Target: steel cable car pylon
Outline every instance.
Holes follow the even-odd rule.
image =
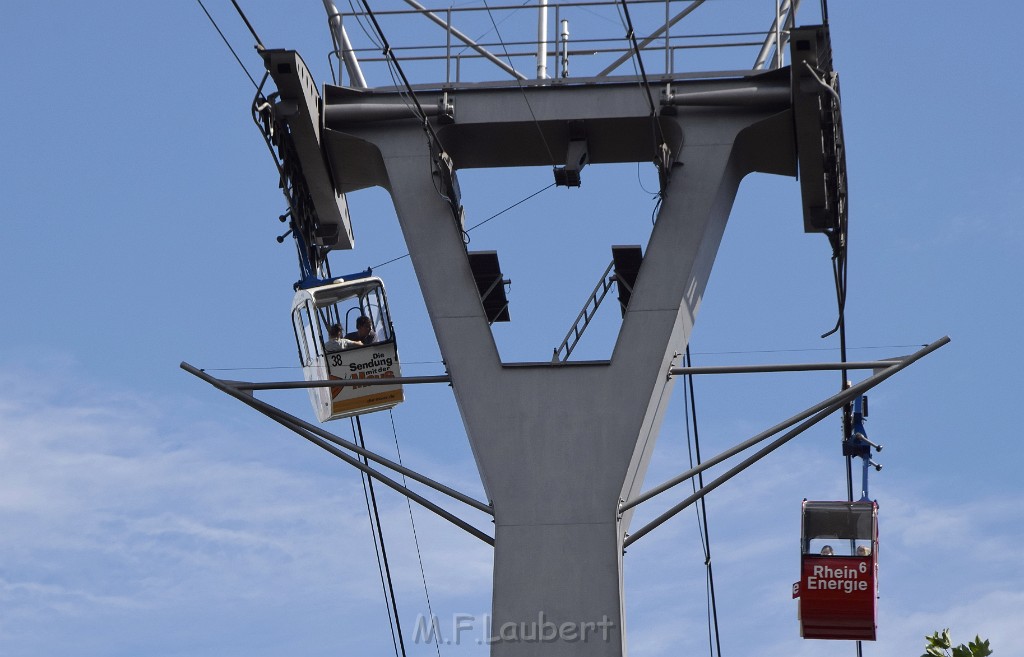
[[[456,115],[435,129],[446,156],[424,146],[422,126],[416,119],[388,119],[406,110],[402,93],[375,89],[372,98],[328,88],[325,95],[323,134],[328,160],[336,171],[361,170],[363,184],[377,184],[390,192],[487,495],[496,511],[491,654],[496,657],[553,656],[621,657],[625,652],[622,576],[623,543],[633,512],[618,512],[619,503],[638,494],[666,406],[657,402],[673,385],[665,377],[689,336],[740,180],[751,171],[795,175],[789,72],[728,79],[674,82],[671,112],[651,118],[650,101],[633,83],[548,87],[477,88],[458,96]],[[663,200],[611,359],[600,364],[503,363],[496,347],[463,241],[461,218],[453,213],[454,186],[438,190],[438,169],[448,162],[462,168],[552,164],[538,133],[545,134],[556,157],[569,154],[571,122],[585,120],[591,163],[656,161],[659,153],[650,139],[652,121],[659,122],[671,154]],[[453,92],[417,90],[423,106],[436,106]],[[553,627],[556,632],[539,646],[534,638]],[[686,106],[690,93],[700,95],[700,105]],[[380,120],[364,120],[372,111],[381,111]]]
[[[353,246],[345,193],[378,185],[390,193],[490,505],[466,502],[494,517],[494,539],[449,514],[443,516],[495,546],[491,635],[488,639],[491,657],[621,657],[626,654],[623,585],[623,549],[656,525],[627,534],[643,482],[672,386],[674,361],[687,344],[741,179],[754,171],[795,177],[799,165],[806,231],[828,233],[845,210],[845,159],[827,27],[792,29],[794,67],[703,76],[664,74],[656,82],[600,77],[571,84],[418,85],[418,89],[326,87],[321,98],[295,51],[260,50],[279,90],[279,100],[257,96],[253,113],[278,161],[300,252],[309,256],[292,308],[298,348],[311,390],[334,387],[323,333],[348,318],[347,301],[364,314],[372,290],[384,290],[368,275],[312,282],[328,250]],[[662,186],[657,216],[610,360],[597,363],[505,363],[500,358],[466,247],[457,169],[531,166],[568,167],[582,148],[588,164],[655,162]],[[876,512],[865,522],[866,502],[843,502],[811,510],[810,534],[850,536],[854,550],[866,525],[873,560]],[[245,394],[259,385],[218,381],[183,363],[185,368],[342,458],[351,459],[325,442],[356,448]],[[900,359],[849,392],[851,398],[942,344],[936,343],[915,355]],[[802,424],[774,442],[780,445],[849,400],[845,398],[805,414]],[[357,411],[317,392],[312,397],[322,419]],[[358,371],[380,367],[370,346],[371,362],[362,368],[342,349],[337,367]],[[360,469],[412,497],[415,493],[356,461]],[[702,496],[746,466],[742,464],[695,494]]]
[[[751,171],[795,176],[798,153],[813,149],[800,178],[825,176],[819,109],[810,112],[814,125],[803,131],[802,112],[810,105],[819,108],[824,91],[800,71],[781,70],[711,79],[674,79],[669,94],[619,81],[563,86],[488,86],[465,89],[416,89],[416,108],[444,108],[430,119],[408,107],[407,90],[325,88],[320,135],[326,161],[344,193],[375,185],[390,192],[487,495],[493,506],[495,529],[491,656],[620,657],[626,653],[621,560],[632,513],[619,505],[639,494],[673,382],[665,377],[688,340],[740,181]],[[505,363],[500,359],[466,248],[456,169],[568,165],[580,134],[585,136],[589,164],[657,162],[663,185],[661,205],[611,359],[602,363]],[[804,60],[822,51],[816,46],[801,51]],[[423,140],[424,121],[431,127],[429,140]],[[822,36],[814,31],[801,44]]]

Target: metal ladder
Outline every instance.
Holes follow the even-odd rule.
[[[552,363],[565,362],[580,339],[592,319],[595,315],[598,308],[617,279],[616,275],[610,275],[614,266],[614,260],[608,266],[578,316],[560,345],[553,350]]]

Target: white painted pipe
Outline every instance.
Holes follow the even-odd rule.
[[[548,77],[547,72],[547,67],[548,47],[547,43],[548,23],[548,0],[539,0],[538,11],[537,55],[537,79],[545,79]]]
[[[561,38],[562,56],[561,77],[568,77],[568,52],[569,30],[569,23],[567,19],[563,19],[561,22]]]

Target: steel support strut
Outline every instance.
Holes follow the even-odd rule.
[[[408,468],[348,441],[252,397],[251,393],[236,388],[229,382],[222,381],[188,364],[183,362],[181,368],[258,411],[306,439],[409,498],[491,545],[494,539],[413,491],[366,465],[333,445],[338,445],[380,464],[481,511],[493,515],[491,507],[483,503]]]
[[[888,367],[857,384],[836,394],[805,411],[757,435],[654,488],[620,505],[620,511],[626,511],[693,477],[736,454],[803,420],[798,426],[699,490],[628,537],[624,542],[625,548],[705,495],[786,443],[804,431],[827,417],[851,401],[916,361],[948,343],[951,339],[943,337],[911,355],[890,362]]]

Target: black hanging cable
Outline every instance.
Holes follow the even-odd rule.
[[[841,225],[839,235],[833,234],[829,235],[833,248],[832,266],[835,284],[838,313],[837,323],[833,329],[820,337],[824,338],[838,332],[840,344],[840,363],[846,363],[848,357],[847,353],[845,308],[846,302],[846,243],[845,226]],[[842,433],[844,447],[852,437],[852,402],[843,406],[842,421]],[[853,481],[852,456],[846,453],[845,461],[846,480],[849,500],[853,501]],[[841,389],[846,389],[849,385],[847,369],[841,369]]]
[[[387,591],[387,585],[383,566],[380,554],[380,549],[376,533],[373,529],[373,525],[371,523],[371,535],[373,542],[375,554],[378,564],[378,571],[384,595],[385,607],[388,616],[389,626],[391,633],[393,645],[396,657],[399,655],[399,651],[390,601]],[[367,478],[366,473],[360,472],[363,485],[364,497],[368,519],[373,517],[371,504],[366,482]],[[362,456],[356,456],[361,460]]]
[[[250,80],[255,88],[259,91],[259,86],[253,77],[249,72],[228,40],[201,0],[197,0],[198,3],[234,57],[246,75]]]
[[[709,599],[709,650],[711,648],[712,635],[714,640],[714,650],[712,650],[712,657],[716,654],[721,657],[721,649],[713,571],[705,496],[699,499],[698,513],[699,529],[703,542],[706,570],[706,581]],[[693,375],[688,375],[683,378],[688,383],[688,404],[684,404],[688,417],[687,430],[688,438],[692,427],[694,452],[691,456],[691,466],[695,454],[697,466],[701,465],[701,458],[699,444],[699,436],[693,379]],[[696,483],[691,478],[691,484],[695,490],[704,487],[703,472],[699,472]],[[685,363],[687,367],[692,367],[692,362],[689,345],[687,345],[685,355]]]
[[[467,233],[483,225],[525,202],[537,196],[543,192],[555,186],[554,182],[525,197],[465,230],[464,232]],[[409,252],[403,255],[396,257],[377,265],[373,266],[372,269],[379,269],[379,268],[410,256]]]
[[[645,68],[638,42],[637,41],[631,18],[626,0],[621,0],[621,4],[627,25],[627,37],[630,41],[634,52],[636,62],[639,68],[645,91],[645,96],[648,102],[650,108],[652,121],[657,132],[656,139],[660,139],[661,144],[667,143],[660,124],[657,120],[657,110],[652,96],[651,87]]]
[[[837,302],[837,320],[836,325],[820,337],[825,338],[840,330],[845,324],[845,312],[847,292],[848,228],[848,213],[845,199],[841,194],[835,207],[836,221],[836,226],[825,234],[829,241],[832,251],[832,265]],[[834,101],[838,107],[839,99],[832,88],[819,79],[820,83],[833,94]]]
[[[704,555],[705,571],[706,606],[708,628],[709,656],[714,657],[712,616],[710,582],[707,575],[707,568],[709,564],[709,546],[705,539],[706,535],[704,531],[700,505],[694,505],[696,515],[698,532],[701,540],[701,547]],[[689,463],[691,470],[695,465],[692,430],[694,430],[694,424],[691,413],[692,396],[688,395],[684,397],[684,413]],[[696,493],[698,487],[696,479],[690,478],[691,489]],[[684,390],[689,379],[689,375],[684,375]],[[684,357],[683,365],[689,365],[690,361]]]
[[[371,504],[371,497],[368,481],[372,487],[372,481],[364,472],[360,471],[367,511],[367,517],[371,519],[371,536],[372,536],[384,598],[394,649],[396,657],[400,657],[399,652],[398,638],[396,634],[394,616],[392,612],[392,606],[388,591],[388,582],[390,578],[390,572],[385,577],[385,565],[381,558],[381,544],[378,538],[377,528],[372,519],[376,517],[374,511],[376,507]],[[357,431],[354,419],[350,420],[354,440],[361,440],[360,435]],[[360,455],[356,457],[366,464],[366,458]]]
[[[363,34],[367,37],[369,41],[379,48],[383,48],[383,44],[379,41],[377,36],[364,24],[362,13],[356,7],[352,0],[348,0],[348,4],[351,11],[351,16],[355,19]]]
[[[524,86],[518,76],[513,76],[522,94],[542,142],[548,154],[552,166],[556,166],[556,161],[540,124],[535,114],[527,96]],[[484,5],[496,35],[508,61],[509,67],[514,69],[512,61],[491,10],[486,0],[484,0]]]
[[[847,363],[846,329],[845,312],[846,290],[845,271],[846,267],[844,254],[841,275],[837,267],[837,287],[840,285],[838,281],[842,279],[841,287],[839,293],[840,305],[839,328],[840,350],[840,362]],[[853,427],[852,402],[843,406],[843,444],[852,439]],[[854,493],[853,486],[852,455],[848,454],[845,458],[848,498],[852,502]],[[848,370],[844,369],[840,371],[842,376],[841,389],[845,389],[849,385],[848,376]]]
[[[364,9],[382,43],[382,53],[393,65],[400,77],[416,108],[417,115],[422,120],[424,129],[428,133],[434,144],[440,143],[434,130],[430,124],[423,109],[387,39],[380,25],[367,0],[361,0]]]
[[[504,9],[510,9],[512,10],[505,18],[498,22],[498,24],[506,22],[513,15],[521,9],[528,7],[534,4],[534,0],[524,0],[518,5],[510,5],[499,8]],[[473,39],[477,44],[482,44],[484,38],[493,31],[495,31],[494,22],[492,17],[492,28],[480,33]],[[455,54],[456,59],[461,56],[471,47],[464,43]],[[500,35],[497,36],[500,42]],[[511,66],[511,58],[509,62]]]
[[[838,331],[840,343],[840,362],[847,363],[847,347],[845,310],[847,298],[848,252],[848,212],[845,195],[840,194],[835,210],[837,219],[835,229],[826,233],[833,251],[832,263],[836,292],[838,315],[836,327],[821,336],[824,338]],[[842,442],[844,454],[848,501],[853,502],[854,498],[853,469],[853,456],[846,448],[853,439],[853,405],[852,401],[843,406],[842,423]],[[840,101],[837,91],[819,78],[808,65],[811,73],[830,93],[838,109]],[[849,387],[848,370],[844,368],[841,372],[841,391]],[[827,8],[827,0],[822,0],[823,25],[828,23]],[[855,644],[857,657],[862,657],[862,642],[858,640]],[[851,553],[854,546],[851,538]]]
[[[637,161],[637,181],[639,186],[643,192],[652,196],[652,197],[656,197],[660,196],[660,192],[654,192],[646,188],[641,177],[641,171],[640,167],[641,163]]]
[[[381,561],[386,578],[386,597],[390,597],[390,604],[389,617],[393,617],[393,640],[397,634],[396,656],[406,657],[406,653],[391,573],[383,536],[379,511],[374,490],[372,478],[365,477],[364,481],[367,488],[372,509],[373,524],[376,535],[375,540],[379,546]],[[354,417],[354,428],[358,435],[359,445],[365,450],[366,448],[359,415]],[[364,455],[361,459],[366,463],[366,459]]]
[[[845,208],[840,208],[837,230],[827,234],[833,250],[832,263],[836,294],[838,318],[835,328],[822,335],[822,339],[838,332],[840,344],[840,362],[846,363],[848,359],[845,310],[847,297],[848,247],[848,225]],[[844,447],[852,437],[852,401],[843,407],[842,429]],[[848,499],[853,502],[853,486],[852,455],[846,454],[845,459]],[[844,369],[841,372],[841,390],[848,387],[848,370]]]
[[[500,211],[483,220],[467,229],[466,232],[473,230],[483,225],[523,203],[529,200],[555,186],[556,183],[551,183]]]
[[[660,192],[656,197],[656,201],[652,209],[651,218],[651,222],[652,226],[656,224],[657,215],[661,207],[663,200],[663,196]]]
[[[411,505],[411,500],[406,496],[407,506],[418,560],[421,574],[430,622],[433,623],[435,616],[433,612],[422,557],[419,541]],[[402,460],[397,436],[397,432],[392,411],[389,408],[389,417],[391,422],[398,463],[404,467]],[[440,657],[440,651],[438,638],[435,633],[434,638],[435,647],[438,657]],[[404,473],[402,473],[402,481],[404,486],[408,487],[408,482]]]
[[[392,639],[396,657],[398,657],[398,646],[394,623],[383,566],[380,554],[380,548],[376,532],[371,521],[371,536],[373,541],[375,556],[378,563],[378,571],[384,596],[385,606],[387,612]],[[365,472],[359,471],[363,487],[364,497],[368,518],[373,519],[373,513],[367,483],[368,478]],[[350,420],[354,442],[359,439],[355,426],[354,420]],[[366,463],[365,458],[361,455],[356,456],[361,462]]]
[[[661,172],[660,180],[659,199],[663,194],[668,181],[672,164],[671,159],[672,155],[668,150],[668,143],[658,117],[657,109],[654,103],[651,87],[645,68],[638,43],[636,37],[628,7],[627,0],[620,0],[626,23],[627,37],[631,43],[634,54],[635,66],[639,67],[642,83],[643,92],[650,108],[650,113],[652,133],[652,144],[655,154],[655,161]]]
[[[236,0],[231,0],[237,12],[242,19],[254,38],[260,50],[264,50],[265,48],[261,40]]]
[[[847,295],[847,249],[848,239],[845,212],[841,212],[838,236],[833,246],[839,254],[838,261],[834,266],[837,291],[837,301],[839,308],[839,330],[841,362],[846,363],[847,359],[845,307]],[[843,418],[842,427],[844,448],[853,438],[853,406],[851,402],[843,406]],[[848,501],[852,502],[854,498],[853,471],[853,456],[847,452],[845,456],[845,465],[848,495]],[[841,390],[849,386],[848,371],[844,368],[841,372],[842,379]],[[855,644],[857,657],[863,657],[863,645],[859,639]],[[851,553],[854,541],[851,538]]]
[[[639,47],[635,34],[628,7],[626,0],[620,0],[626,22],[627,32],[627,38],[630,42],[639,68],[644,85],[648,92],[647,98],[651,111],[652,116],[656,115],[656,108],[650,94],[650,84],[647,76]]]
[[[433,155],[435,148],[438,153],[443,152],[440,141],[399,62],[367,0],[361,0],[364,9],[382,43],[382,53],[388,61],[390,71],[397,72],[414,106],[413,112],[419,118],[428,142],[428,148]],[[439,180],[432,169],[431,180],[438,194],[452,205],[453,214],[458,225],[461,212],[461,206],[457,207],[457,199],[453,199],[447,196],[444,191],[438,188]],[[464,230],[462,231],[464,242],[468,245],[468,236]],[[446,166],[440,162],[435,162],[431,165]],[[399,86],[396,81],[396,88]]]

